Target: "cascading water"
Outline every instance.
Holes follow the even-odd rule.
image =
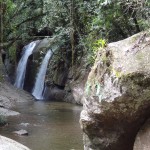
[[[27,62],[28,58],[32,53],[32,52],[36,45],[36,41],[34,41],[32,42],[26,46],[24,47],[23,54],[18,64],[16,75],[16,78],[14,86],[18,87],[16,88],[21,88],[23,89],[24,82],[26,69]]]
[[[48,50],[48,51],[43,60],[38,73],[37,75],[35,84],[33,89],[32,94],[36,99],[38,99],[42,100],[43,98],[43,93],[42,95],[44,88],[44,82],[47,68],[48,64],[49,61],[52,56],[53,53],[52,50]]]

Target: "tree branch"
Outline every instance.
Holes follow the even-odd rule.
[[[17,25],[16,24],[16,28],[20,27],[23,23],[29,22],[34,20],[47,14],[45,13],[43,13],[37,16],[34,16],[30,18],[28,18],[25,20],[24,20]]]

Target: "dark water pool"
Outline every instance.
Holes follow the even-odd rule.
[[[82,132],[80,128],[79,121],[79,117],[82,107],[71,104],[58,102],[50,102],[34,101],[36,102],[18,104],[17,108],[16,108],[21,114],[20,116],[12,117],[8,117],[9,125],[6,127],[0,128],[0,134],[7,137],[11,138],[19,142],[32,149],[33,150],[83,150]],[[24,129],[28,131],[29,135],[27,136],[18,136],[12,133],[13,131],[20,130],[20,129]]]

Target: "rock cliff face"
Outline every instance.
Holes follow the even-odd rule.
[[[82,99],[84,91],[86,80],[87,82],[87,79],[90,69],[86,66],[87,62],[86,58],[83,57],[81,62],[80,65],[77,66],[73,68],[70,68],[70,70],[66,84],[65,88],[66,94],[64,100],[64,101],[78,104],[82,105],[83,103],[83,99]],[[72,70],[71,72],[72,69],[74,73],[74,76],[71,78],[70,78]]]
[[[24,85],[24,90],[25,90],[31,93],[33,88],[40,64],[42,61],[48,49],[52,49],[53,53],[54,51],[52,58],[49,62],[45,79],[45,83],[46,87],[44,91],[44,96],[46,100],[60,101],[64,101],[73,103],[82,104],[82,97],[84,90],[85,82],[86,82],[89,71],[88,67],[86,65],[86,59],[85,55],[84,58],[80,56],[80,58],[77,57],[77,59],[76,63],[72,68],[72,64],[71,57],[72,59],[72,54],[71,50],[67,44],[61,45],[61,44],[57,42],[61,40],[57,38],[59,37],[56,37],[52,38],[46,38],[42,40],[37,40],[37,44],[33,51],[33,54],[29,57],[27,65],[25,80]],[[9,67],[8,70],[10,70]]]
[[[72,103],[81,104],[82,106],[82,98],[84,91],[84,89],[87,78],[89,72],[89,68],[86,65],[86,57],[82,58],[82,60],[80,64],[77,64],[72,67],[69,59],[67,58],[72,57],[68,55],[70,54],[62,53],[62,50],[59,50],[56,55],[54,55],[49,65],[47,79],[47,90],[46,95],[47,99],[54,100],[59,100],[68,102]],[[66,51],[65,49],[64,52]]]
[[[84,150],[132,150],[136,134],[141,126],[148,117],[150,112],[149,107],[150,109],[150,31],[138,34],[131,37],[121,41],[109,44],[106,48],[99,50],[95,63],[88,77],[86,85],[83,99],[84,107],[81,113],[81,126],[84,132]]]

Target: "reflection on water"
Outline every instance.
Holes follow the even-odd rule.
[[[18,104],[17,108],[17,111],[21,112],[21,115],[16,117],[10,117],[8,118],[9,122],[9,125],[0,129],[0,134],[6,136],[15,140],[27,146],[33,150],[83,150],[82,138],[82,134],[79,123],[79,115],[82,108],[82,107],[66,103],[54,102],[46,102],[36,101],[38,102],[28,103],[24,103]],[[21,130],[19,129],[24,129],[28,131],[29,132],[29,136],[18,136],[13,134],[12,132],[16,130]]]

